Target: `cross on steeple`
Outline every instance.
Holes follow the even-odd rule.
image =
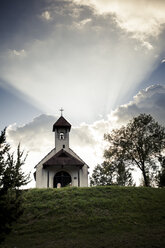
[[[63,113],[62,113],[64,110],[62,107],[60,110],[61,112],[61,116],[63,116]]]

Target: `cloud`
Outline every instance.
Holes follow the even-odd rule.
[[[22,48],[14,48],[16,55],[9,54],[8,49],[3,51],[0,55],[0,70],[1,78],[29,99],[30,98],[33,105],[43,110],[43,112],[55,115],[58,107],[62,105],[66,112],[69,113],[74,125],[78,125],[85,120],[89,124],[99,119],[101,113],[104,119],[108,113],[118,105],[124,102],[124,98],[130,99],[138,86],[143,81],[149,76],[156,67],[164,50],[164,40],[163,36],[159,39],[152,39],[143,43],[131,38],[129,34],[121,29],[114,18],[116,18],[112,12],[108,14],[99,14],[90,6],[77,4],[72,1],[53,1],[48,1],[46,6],[39,9],[36,15],[31,17],[35,24],[30,27],[31,33],[24,42],[16,32],[13,38],[15,42],[19,40],[27,56],[20,56]],[[41,15],[53,18],[49,21],[44,21],[39,18]],[[36,36],[36,26],[37,28],[37,39]]]
[[[138,94],[134,96],[133,101],[132,101],[127,104],[119,106],[116,110],[112,111],[111,115],[109,115],[109,119],[114,118],[116,118],[116,124],[118,125],[125,124],[131,119],[135,116],[139,115],[141,113],[151,114],[155,119],[157,121],[161,124],[165,126],[165,86],[157,84],[148,87],[138,92]]]
[[[51,4],[41,11],[45,17],[50,15],[52,19],[51,22],[41,22],[43,30],[38,29],[38,33],[42,33],[40,39],[29,39],[23,45],[26,52],[26,56],[9,56],[8,52],[1,57],[0,67],[0,71],[2,79],[32,99],[34,105],[51,114],[55,114],[55,110],[54,106],[63,106],[68,113],[72,111],[72,118],[75,122],[79,119],[79,123],[86,120],[90,123],[97,119],[99,115],[105,113],[104,116],[115,106],[122,96],[120,92],[124,95],[130,94],[137,86],[153,69],[159,57],[155,57],[155,54],[159,54],[163,48],[158,42],[152,46],[146,42],[145,46],[129,37],[125,36],[114,20],[113,15],[97,15],[89,6],[80,6],[67,1],[58,3],[52,0]],[[15,53],[19,53],[19,49],[15,49]]]
[[[76,22],[74,23],[75,27],[77,27],[79,29],[84,28],[84,26],[92,21],[92,19],[90,18],[86,18],[88,19],[85,19],[81,21]]]
[[[13,49],[15,50],[10,50],[10,52],[8,52],[12,55],[17,56],[25,56],[26,55],[26,51],[24,49],[20,50],[17,50]]]
[[[43,153],[49,152],[54,146],[54,134],[52,131],[52,127],[54,123],[57,119],[54,116],[43,114],[33,119],[31,122],[21,126],[17,126],[15,123],[7,127],[7,138],[12,147],[16,148],[20,142],[22,146],[26,151],[32,152]],[[102,119],[102,120],[94,122],[93,124],[89,124],[83,123],[80,126],[76,127],[73,126],[71,130],[70,139],[71,146],[75,149],[79,148],[83,149],[85,147],[89,148],[96,147],[98,143],[103,141],[103,136],[105,132],[109,131],[111,127],[109,122]]]
[[[119,27],[128,32],[132,33],[134,37],[142,40],[150,36],[158,36],[162,31],[164,27],[165,21],[165,14],[164,16],[165,8],[165,4],[164,0],[152,0],[148,2],[148,0],[136,1],[128,0],[122,1],[124,0],[95,0],[97,1],[91,0],[75,0],[76,3],[83,4],[93,7],[99,14],[114,14],[114,18]]]
[[[148,50],[152,50],[153,48],[153,47],[150,43],[146,41],[142,41],[142,45],[148,49]]]
[[[23,166],[23,170],[27,173],[31,173],[31,177],[32,181],[28,185],[28,187],[35,187],[35,184],[33,175],[34,171],[34,167],[53,147],[55,140],[54,142],[54,137],[52,131],[52,127],[56,119],[58,119],[53,116],[52,116],[44,114],[35,118],[30,122],[24,125],[20,126],[16,125],[18,124],[13,124],[7,127],[7,140],[10,144],[12,148],[13,151],[16,151],[18,145],[20,142],[21,148],[24,152],[24,154],[28,153],[28,154],[25,165]]]
[[[70,148],[74,150],[90,167],[90,172],[92,172],[94,166],[103,161],[103,153],[106,146],[107,145],[103,137],[105,133],[109,132],[113,129],[127,123],[133,117],[138,115],[141,113],[151,114],[159,123],[165,125],[165,86],[159,85],[152,85],[145,89],[138,92],[138,94],[134,96],[133,101],[129,102],[128,104],[122,105],[113,111],[108,115],[106,120],[102,119],[91,124],[83,123],[78,126],[72,126],[70,134]],[[52,131],[52,127],[57,118],[53,116],[44,114],[35,118],[29,123],[22,126],[17,126],[16,124],[10,125],[7,129],[7,140],[15,150],[19,142],[21,142],[21,146],[25,151],[29,151],[28,159],[25,167],[24,168],[25,171],[34,171],[34,166],[49,152],[54,148],[54,134]],[[31,185],[34,186],[34,180]],[[67,118],[70,123],[71,121]]]
[[[30,122],[26,124],[21,126],[17,126],[16,124],[11,125],[7,128],[7,132],[8,138],[12,144],[13,147],[16,147],[20,142],[26,151],[41,152],[44,150],[49,150],[54,141],[51,137],[52,131],[52,127],[56,119],[56,118],[50,115],[43,114],[35,118]]]
[[[52,19],[51,16],[50,12],[48,11],[44,11],[41,15],[41,17],[47,21],[50,21]]]

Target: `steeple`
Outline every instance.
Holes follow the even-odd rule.
[[[59,119],[54,123],[53,128],[53,132],[55,132],[55,143],[56,151],[58,151],[62,149],[68,150],[69,148],[69,133],[71,128],[71,124],[62,116],[62,113],[63,109],[59,110],[61,111],[61,115]]]
[[[62,116],[54,123],[53,127],[53,131],[54,133],[56,129],[61,128],[68,128],[70,132],[71,126],[71,124]]]

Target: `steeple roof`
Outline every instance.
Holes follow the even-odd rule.
[[[64,127],[65,128],[69,128],[69,132],[71,128],[71,124],[62,116],[54,123],[53,128],[53,132],[54,132],[56,128]]]
[[[70,166],[79,166],[81,168],[83,167],[84,163],[67,152],[64,150],[62,149],[47,161],[43,164],[43,167],[44,169],[50,166],[55,166],[59,165],[66,166],[72,165]]]

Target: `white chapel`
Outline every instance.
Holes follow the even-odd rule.
[[[62,110],[61,115],[59,119],[54,123],[53,128],[53,132],[55,132],[55,148],[42,159],[35,167],[36,170],[34,174],[36,182],[36,188],[55,188],[68,186],[87,187],[88,185],[88,166],[69,146],[69,134],[71,129],[71,125],[62,115]]]

